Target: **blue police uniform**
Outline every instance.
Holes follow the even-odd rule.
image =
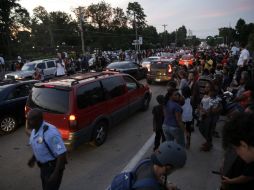
[[[43,190],[57,190],[60,186],[64,168],[63,169],[60,173],[57,180],[54,184],[50,183],[49,185],[48,180],[52,173],[53,173],[56,166],[56,158],[60,155],[66,152],[66,148],[62,139],[61,135],[55,126],[52,125],[46,122],[43,122],[39,129],[37,133],[35,133],[35,129],[32,130],[30,138],[30,144],[39,167],[40,167],[41,171],[41,175],[42,183]],[[47,127],[46,129],[45,131],[45,127]]]
[[[66,152],[66,148],[62,139],[61,135],[56,128],[52,125],[46,122],[43,122],[38,132],[36,134],[34,128],[32,131],[30,138],[30,144],[32,147],[34,155],[37,161],[43,164],[49,161],[55,160],[56,157],[65,152]],[[46,145],[44,141],[47,143],[51,151],[54,155],[54,158],[51,154]],[[44,132],[44,125],[48,126],[48,130]]]

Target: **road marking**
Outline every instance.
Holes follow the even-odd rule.
[[[154,133],[146,142],[143,146],[131,160],[121,172],[128,171],[132,170],[143,157],[145,154],[149,149],[152,145],[154,141],[155,135]],[[110,190],[110,184],[106,189],[106,190]]]
[[[146,142],[143,146],[131,160],[122,171],[122,172],[127,171],[128,171],[132,170],[143,157],[145,154],[149,149],[152,145],[154,141],[155,135],[154,133]]]

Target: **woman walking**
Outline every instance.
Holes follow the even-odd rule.
[[[182,121],[182,109],[178,102],[180,97],[180,95],[177,89],[169,89],[166,97],[168,97],[168,100],[166,100],[165,108],[164,110],[164,114],[163,131],[165,135],[166,141],[175,141],[182,146],[185,147],[185,139],[184,135],[185,127]]]

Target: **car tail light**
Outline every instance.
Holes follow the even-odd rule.
[[[172,72],[172,68],[171,65],[168,65],[168,73],[171,73]]]
[[[68,139],[70,134],[70,131],[68,130],[58,129],[63,139]]]
[[[75,115],[70,115],[69,117],[69,121],[70,127],[76,127],[77,126],[77,122],[76,117]]]

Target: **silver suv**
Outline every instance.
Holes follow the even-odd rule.
[[[38,60],[30,62],[24,64],[20,71],[12,72],[5,75],[5,79],[32,79],[35,71],[35,68],[38,68],[42,70],[44,75],[44,78],[51,78],[55,76],[56,74],[56,60],[54,59],[46,59],[42,60]]]

